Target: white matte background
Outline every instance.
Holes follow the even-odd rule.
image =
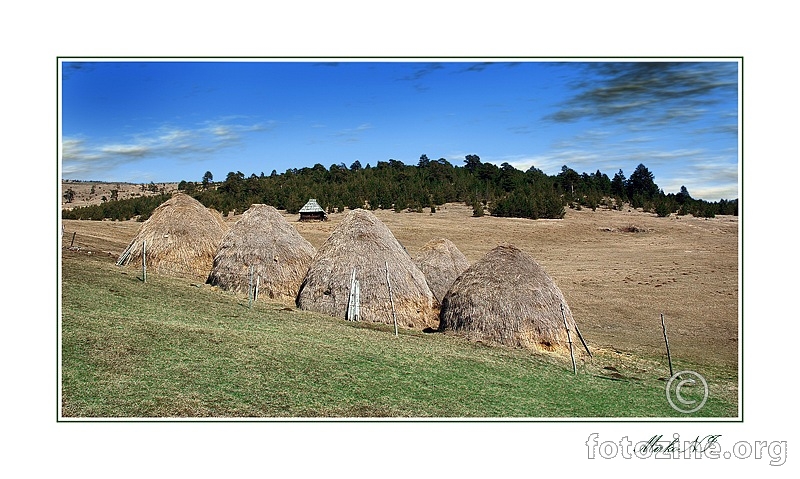
[[[277,477],[474,477],[530,477],[563,473],[585,477],[729,473],[796,473],[798,439],[794,391],[797,337],[794,271],[797,267],[795,243],[798,111],[795,15],[781,2],[738,3],[715,1],[495,2],[304,2],[143,2],[78,1],[55,3],[10,3],[3,8],[0,32],[3,66],[0,81],[2,136],[3,199],[2,270],[3,326],[0,347],[3,391],[0,397],[3,442],[0,465],[5,477],[232,477],[250,475]],[[57,57],[181,56],[440,57],[561,57],[744,56],[743,165],[740,205],[743,240],[740,294],[744,304],[743,423],[605,422],[565,423],[57,423],[58,220],[59,200],[57,109],[57,61]],[[738,441],[789,441],[787,464],[771,468],[767,459],[689,460],[587,459],[586,439],[595,431],[601,441],[646,440],[654,435],[690,437],[720,434],[723,447]]]

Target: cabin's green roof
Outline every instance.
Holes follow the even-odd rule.
[[[310,199],[299,211],[299,213],[325,213],[324,209],[318,204],[316,199]]]

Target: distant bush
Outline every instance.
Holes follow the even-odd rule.
[[[479,202],[475,202],[473,206],[473,217],[480,217],[484,216],[484,210],[483,205]]]
[[[669,204],[665,201],[655,203],[654,210],[658,217],[668,217],[672,213],[672,209]]]

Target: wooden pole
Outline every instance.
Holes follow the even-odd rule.
[[[355,277],[355,267],[352,271],[347,305],[346,320],[350,321],[354,321],[355,309],[355,286],[356,282]]]
[[[76,235],[76,232],[74,232],[72,236],[70,247],[70,248],[73,247]]]
[[[574,374],[577,374],[576,364],[574,356],[573,347],[573,343],[572,343],[570,331],[567,324],[565,316],[564,307],[562,303],[561,306],[562,317],[567,334],[569,346],[570,354],[572,362],[573,370]]]
[[[355,302],[354,315],[355,321],[360,321],[360,281],[356,280],[355,285]]]
[[[385,262],[387,284],[388,288],[393,320],[395,332],[395,336],[398,337],[398,328],[395,309],[394,305],[393,298],[392,290],[390,282],[388,266],[388,262]]]
[[[589,349],[587,344],[583,337],[578,328],[577,322],[575,322],[575,328],[579,338],[581,341],[590,358],[592,358],[592,354]]]
[[[665,340],[666,348],[668,359],[670,373],[670,377],[674,376],[673,375],[673,369],[670,352],[667,333],[665,323],[664,316],[661,312],[661,320],[663,335]]]
[[[143,282],[146,283],[147,272],[146,263],[146,240],[143,241],[142,250],[142,264],[143,278]]]
[[[249,276],[248,297],[248,307],[250,308],[252,307],[253,295],[253,266],[251,265],[249,269]]]
[[[260,276],[257,276],[256,279],[255,291],[254,296],[254,301],[257,301],[258,297],[260,282]]]

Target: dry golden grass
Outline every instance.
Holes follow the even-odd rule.
[[[723,216],[711,219],[671,216],[663,219],[642,211],[568,210],[563,220],[533,220],[489,217],[473,218],[471,208],[456,203],[438,207],[436,213],[396,213],[387,209],[374,212],[413,257],[431,238],[449,238],[472,263],[502,242],[512,243],[533,257],[561,289],[582,332],[590,346],[615,354],[629,352],[650,357],[664,356],[660,314],[665,315],[673,358],[737,370],[738,365],[739,243],[739,217]],[[73,231],[77,232],[75,246],[86,252],[105,255],[113,262],[134,236],[141,222],[95,222],[66,220],[63,246],[69,246]],[[319,249],[345,214],[330,214],[328,222],[299,222],[297,215],[284,215],[315,248]],[[624,232],[633,225],[641,232]],[[230,224],[237,217],[225,218]]]

